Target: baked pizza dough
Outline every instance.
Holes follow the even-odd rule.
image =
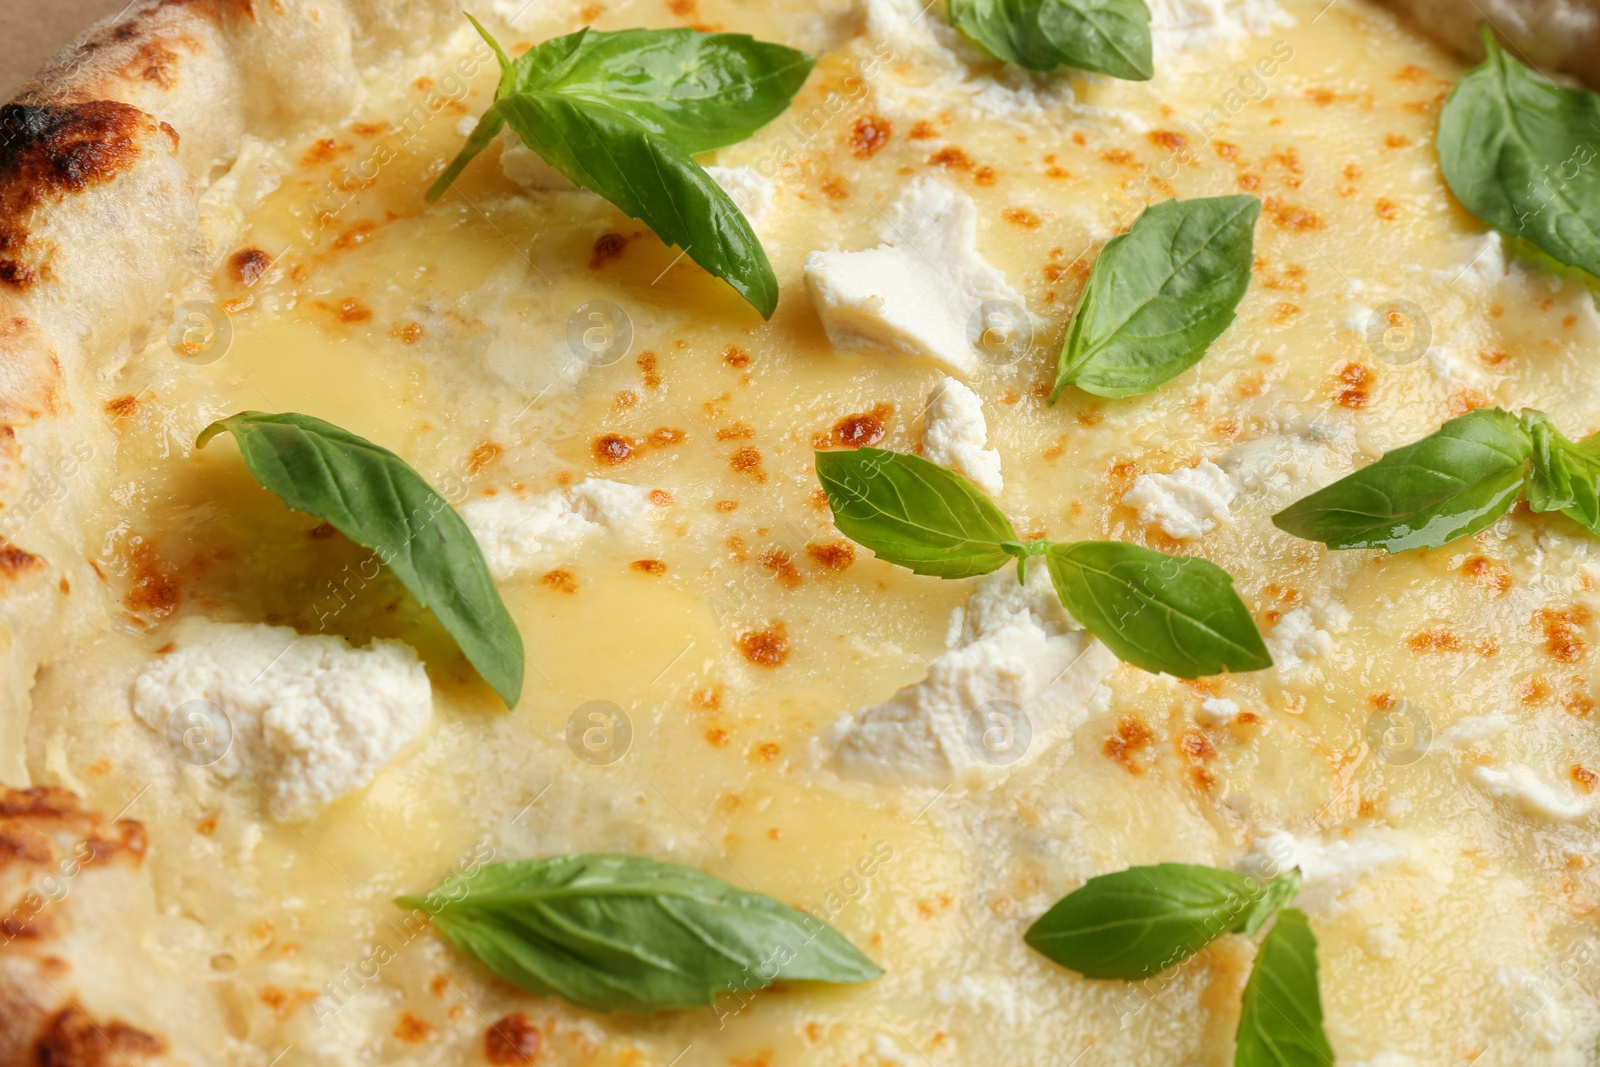
[[[429,0],[148,0],[88,32],[0,118],[0,906],[0,1065],[538,1063],[568,1065],[1227,1064],[1252,947],[1228,938],[1144,985],[1080,979],[1028,950],[1021,934],[1050,904],[1094,874],[1168,860],[1234,867],[1292,855],[1319,945],[1328,1032],[1342,1065],[1591,1064],[1600,1022],[1594,983],[1597,545],[1561,517],[1515,512],[1472,540],[1405,556],[1330,551],[1275,530],[1268,517],[1299,496],[1477,406],[1538,407],[1574,436],[1600,428],[1600,312],[1583,280],[1522,259],[1450,198],[1432,148],[1438,108],[1466,64],[1405,19],[1363,0],[1155,0],[1155,79],[1030,75],[982,61],[917,0],[498,0],[472,5],[500,40],[522,48],[586,24],[739,30],[821,57],[788,115],[712,158],[770,253],[783,296],[770,322],[643,227],[502,139],[434,206],[422,195],[492,98],[497,68],[454,4]],[[485,863],[581,851],[629,852],[696,866],[825,917],[887,970],[857,988],[788,984],[699,1011],[607,1016],[523,995],[466,960],[392,902]],[[922,453],[991,488],[1025,535],[1124,540],[1211,559],[1231,572],[1275,655],[1273,670],[1186,682],[1120,665],[1033,581],[920,579],[849,544],[833,527],[812,466],[812,449],[862,443]],[[231,445],[193,446],[206,424],[243,408],[315,413],[397,451],[451,500],[478,536],[530,652],[524,699],[509,712],[475,676],[442,630],[367,553],[257,487]],[[1145,398],[1046,403],[1055,354],[1097,249],[1151,201],[1242,191],[1263,199],[1253,283],[1234,326],[1199,365]],[[882,247],[944,264],[953,287],[1026,305],[1038,336],[1014,363],[964,368],[879,347],[851,352],[825,285],[806,285],[807,255]],[[1577,4],[1498,5],[1490,13],[1540,62],[1595,79],[1596,8]],[[1030,708],[1032,739],[1021,759],[991,765],[948,733],[948,719],[988,693]],[[587,359],[568,331],[594,301],[619,309],[632,336]],[[1417,2],[1420,23],[1465,46],[1477,8]],[[226,717],[226,753],[198,755],[183,739],[216,708]],[[1375,325],[1399,309],[1413,331],[1397,341]]]

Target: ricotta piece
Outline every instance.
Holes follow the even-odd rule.
[[[1508,764],[1497,766],[1482,766],[1474,768],[1471,773],[1472,783],[1492,798],[1506,802],[1530,817],[1547,822],[1572,822],[1583,818],[1591,812],[1592,804],[1567,789],[1560,789],[1540,777],[1534,770],[1523,764]]]
[[[892,208],[881,246],[863,251],[812,251],[804,261],[807,286],[832,346],[842,352],[867,353],[880,352],[933,359],[963,377],[971,377],[982,365],[969,337],[969,323],[985,302],[1002,301],[1022,310],[1023,299],[977,251],[977,209],[971,198],[933,179],[924,176],[911,183]]]
[[[1202,725],[1215,728],[1229,725],[1238,719],[1241,709],[1235,701],[1225,698],[1209,698],[1203,701],[1197,718]]]
[[[935,386],[928,396],[922,440],[922,453],[925,458],[960,474],[991,496],[1002,492],[1001,457],[997,450],[986,448],[987,428],[980,400],[972,390],[954,378],[945,377]]]
[[[568,490],[558,490],[532,497],[521,497],[503,492],[470,501],[457,509],[477,541],[493,576],[502,580],[513,578],[535,566],[547,552],[574,545],[605,529],[629,529],[644,519],[652,507],[648,489],[604,479],[590,478]]]
[[[1163,58],[1186,51],[1209,50],[1216,45],[1248,36],[1261,36],[1271,33],[1275,27],[1294,25],[1295,20],[1274,0],[1149,0],[1153,57],[1158,63]]]
[[[302,635],[288,627],[195,620],[181,627],[173,651],[149,663],[133,685],[133,712],[143,723],[172,740],[190,729],[202,730],[207,742],[225,750],[214,762],[197,749],[192,765],[207,766],[225,780],[242,779],[261,791],[276,819],[293,823],[313,818],[328,804],[369,784],[384,765],[427,726],[433,714],[429,679],[413,648],[403,642],[379,639],[358,650],[336,635]]]
[[[900,690],[888,702],[858,711],[835,726],[833,766],[843,776],[866,780],[943,786],[983,775],[983,768],[1010,768],[1045,749],[1047,742],[1079,725],[1110,696],[1102,683],[1118,663],[1108,648],[1085,633],[1060,605],[1044,566],[1030,566],[1026,585],[1019,584],[1011,566],[981,578],[965,608],[958,608],[952,619],[950,648],[932,662],[923,681]]]
[[[1171,537],[1178,539],[1197,539],[1220,523],[1228,524],[1232,522],[1229,506],[1239,491],[1236,483],[1221,467],[1209,460],[1202,460],[1198,465],[1164,474],[1151,473],[1139,475],[1121,501],[1126,505],[1138,509],[1140,520],[1147,524],[1156,524]]]
[[[1301,871],[1302,886],[1297,899],[1308,911],[1323,911],[1336,908],[1341,898],[1361,880],[1379,871],[1411,859],[1413,850],[1395,834],[1366,830],[1325,842],[1279,830],[1261,837],[1241,865],[1242,869],[1264,878],[1294,867]]]
[[[1316,659],[1331,659],[1335,646],[1333,635],[1346,631],[1351,620],[1351,613],[1337,602],[1315,601],[1309,606],[1299,607],[1286,613],[1264,638],[1277,669],[1282,673],[1295,673]]]

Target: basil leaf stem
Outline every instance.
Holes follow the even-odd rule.
[[[629,215],[642,220],[667,244],[680,246],[689,258],[728,283],[766,318],[772,316],[778,297],[777,282],[761,244],[735,203],[692,156],[743,140],[786,110],[816,62],[806,53],[736,34],[707,34],[688,28],[602,32],[586,29],[547,41],[512,61],[476,19],[471,21],[500,58],[502,76],[495,99],[456,158],[428,191],[427,199],[437,200],[473,158],[508,124],[525,145],[573,182],[598,193]]]
[[[918,573],[945,578],[966,578],[993,572],[1015,557],[1020,580],[1031,557],[1042,556],[1062,603],[1078,622],[1122,659],[1143,669],[1190,678],[1221,672],[1265,669],[1272,663],[1256,625],[1226,572],[1202,558],[1171,556],[1135,545],[1112,542],[1058,543],[1020,540],[1009,519],[980,491],[961,476],[920,457],[874,448],[816,454],[817,471],[841,532],[885,560]]]

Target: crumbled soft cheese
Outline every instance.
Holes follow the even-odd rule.
[[[937,383],[928,396],[922,440],[922,453],[924,458],[959,473],[991,496],[1002,492],[1001,458],[998,451],[986,448],[987,428],[980,400],[972,390],[957,380],[947,377]]]
[[[1154,55],[1157,60],[1176,52],[1194,50],[1208,50],[1217,44],[1248,36],[1261,36],[1271,33],[1275,27],[1294,25],[1295,20],[1274,0],[1150,0],[1151,32]]]
[[[1313,423],[1305,433],[1285,433],[1260,438],[1239,444],[1218,462],[1242,493],[1263,495],[1262,504],[1274,511],[1305,495],[1309,488],[1328,484],[1349,473],[1352,465],[1350,457],[1358,449],[1354,434],[1346,428]]]
[[[1306,665],[1308,661],[1318,658],[1330,659],[1334,650],[1333,635],[1344,632],[1351,621],[1350,611],[1336,602],[1317,600],[1309,606],[1297,608],[1285,614],[1266,636],[1265,640],[1276,668],[1282,672],[1293,672]]]
[[[704,168],[709,176],[730,196],[752,227],[759,227],[765,215],[773,203],[775,194],[772,183],[763,178],[756,169],[748,166],[726,167],[712,165]]]
[[[275,818],[292,822],[312,818],[333,801],[365,786],[404,745],[420,734],[432,717],[431,683],[413,649],[400,641],[376,640],[363,649],[352,648],[341,636],[301,635],[287,627],[194,620],[179,630],[173,651],[150,662],[133,685],[133,705],[136,716],[159,733],[168,734],[171,714],[190,701],[208,701],[223,713],[231,733],[231,746],[211,768],[226,779],[242,777],[266,794]]]
[[[472,500],[457,509],[477,541],[493,576],[508,579],[534,566],[540,553],[576,543],[605,528],[627,529],[648,515],[650,507],[649,489],[592,477],[566,491],[560,490],[525,499],[505,492]]]
[[[807,287],[833,347],[844,352],[884,352],[935,359],[962,376],[971,376],[982,365],[969,339],[969,321],[986,301],[1005,301],[1021,309],[1024,299],[978,254],[976,238],[977,212],[972,199],[929,177],[911,182],[891,210],[882,246],[864,251],[812,251],[804,261]]]
[[[873,780],[945,785],[995,763],[983,758],[984,731],[995,723],[984,712],[997,710],[1012,719],[1012,742],[1019,744],[1023,719],[1032,738],[1008,768],[1042,751],[1049,741],[1077,726],[1109,696],[1101,683],[1118,663],[1107,648],[1081,631],[1061,606],[1044,567],[1029,567],[1027,586],[1019,584],[1010,566],[981,579],[964,609],[958,609],[952,647],[933,661],[924,680],[897,692],[889,701],[846,717],[834,729],[834,766],[845,776]]]
[[[1229,505],[1238,493],[1238,486],[1226,472],[1210,460],[1202,460],[1198,465],[1164,474],[1141,474],[1121,500],[1126,505],[1138,509],[1140,521],[1158,525],[1170,536],[1179,539],[1196,539],[1214,528],[1218,522],[1232,523]]]
[[[1463,360],[1455,350],[1447,346],[1432,346],[1426,349],[1425,356],[1431,371],[1440,384],[1450,391],[1465,389],[1482,389],[1492,384],[1487,373]]]
[[[1196,719],[1203,725],[1211,727],[1226,726],[1235,721],[1241,713],[1241,709],[1235,701],[1225,698],[1207,698],[1202,704]]]
[[[1365,829],[1348,837],[1338,837],[1329,842],[1299,837],[1286,831],[1273,832],[1258,839],[1254,848],[1241,864],[1243,870],[1265,878],[1297,866],[1303,882],[1298,900],[1309,910],[1324,910],[1332,907],[1362,879],[1373,873],[1411,858],[1412,850],[1395,835]]]
[[[1509,730],[1512,724],[1501,709],[1495,709],[1485,715],[1464,717],[1437,735],[1437,743],[1451,747],[1465,747],[1496,738]]]
[[[1511,265],[1507,258],[1503,238],[1499,232],[1492,229],[1470,243],[1465,252],[1461,266],[1451,273],[1449,280],[1453,282],[1465,277],[1486,285],[1503,281],[1510,272]]]
[[[1592,809],[1592,804],[1566,789],[1560,789],[1544,780],[1532,769],[1521,763],[1499,766],[1478,766],[1471,771],[1471,782],[1491,797],[1508,802],[1529,816],[1552,822],[1571,822],[1585,817]]]

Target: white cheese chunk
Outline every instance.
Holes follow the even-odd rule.
[[[606,528],[624,530],[635,526],[652,512],[648,489],[608,480],[591,478],[571,488],[526,498],[503,492],[473,500],[457,509],[480,546],[490,570],[496,579],[507,580],[539,564],[543,555],[562,547],[573,545]]]
[[[996,495],[1002,491],[1001,458],[998,451],[986,448],[987,428],[980,400],[972,390],[955,379],[947,377],[937,383],[929,395],[922,438],[922,453],[924,458],[961,474],[987,494]]]
[[[1265,641],[1277,669],[1283,673],[1292,673],[1307,665],[1313,659],[1331,659],[1335,646],[1333,635],[1346,631],[1351,620],[1350,612],[1339,603],[1319,600],[1286,613],[1266,636]]]
[[[1226,472],[1210,460],[1202,460],[1198,465],[1164,474],[1141,474],[1121,500],[1124,504],[1138,509],[1140,521],[1157,525],[1170,536],[1179,539],[1196,539],[1214,528],[1218,522],[1227,524],[1233,521],[1228,507],[1238,493],[1238,486]]]
[[[1154,56],[1157,60],[1179,52],[1209,50],[1218,44],[1249,36],[1261,36],[1271,33],[1276,26],[1292,26],[1295,20],[1287,14],[1276,0],[1150,0],[1151,32]]]
[[[1528,816],[1548,822],[1570,822],[1585,818],[1592,809],[1592,803],[1573,794],[1571,790],[1559,788],[1545,781],[1533,769],[1521,764],[1509,764],[1500,766],[1479,766],[1471,771],[1471,781],[1489,796],[1507,802]]]
[[[394,640],[377,640],[358,650],[337,636],[301,635],[286,627],[195,620],[180,627],[173,651],[149,663],[133,685],[133,709],[139,720],[172,739],[172,714],[182,708],[205,718],[194,723],[228,746],[223,757],[208,766],[224,779],[244,779],[264,794],[276,819],[293,822],[313,818],[330,803],[367,785],[388,761],[427,726],[432,716],[432,692],[425,670],[410,646]],[[219,713],[226,725],[220,730],[215,720]]]
[[[1204,700],[1196,717],[1201,724],[1210,727],[1219,727],[1228,725],[1236,721],[1241,713],[1241,709],[1235,701],[1225,698],[1209,698]]]
[[[1468,747],[1500,736],[1511,728],[1512,723],[1499,708],[1484,715],[1464,717],[1438,735],[1437,740],[1439,744],[1452,747]]]
[[[1004,301],[1021,309],[1024,299],[1008,285],[1003,274],[980,257],[976,242],[976,208],[971,198],[925,176],[908,186],[891,210],[882,246],[862,251],[813,251],[805,258],[807,287],[832,345],[841,352],[880,352],[933,359],[966,378],[974,374],[982,364],[968,337],[972,316],[988,301]]]
[[[981,779],[986,768],[1005,769],[1037,755],[1053,740],[1079,725],[1109,696],[1101,683],[1118,663],[1109,650],[1080,630],[1058,602],[1045,568],[1033,566],[1023,587],[1009,567],[981,579],[965,609],[958,609],[953,646],[933,661],[924,680],[900,690],[888,701],[846,717],[835,729],[833,765],[842,775],[859,779],[944,786],[970,777]]]
[[[1303,880],[1298,900],[1301,906],[1313,911],[1334,910],[1346,894],[1368,876],[1412,858],[1412,848],[1400,835],[1376,830],[1365,830],[1328,841],[1302,837],[1281,830],[1259,837],[1254,848],[1241,864],[1241,869],[1264,878],[1298,866]]]

